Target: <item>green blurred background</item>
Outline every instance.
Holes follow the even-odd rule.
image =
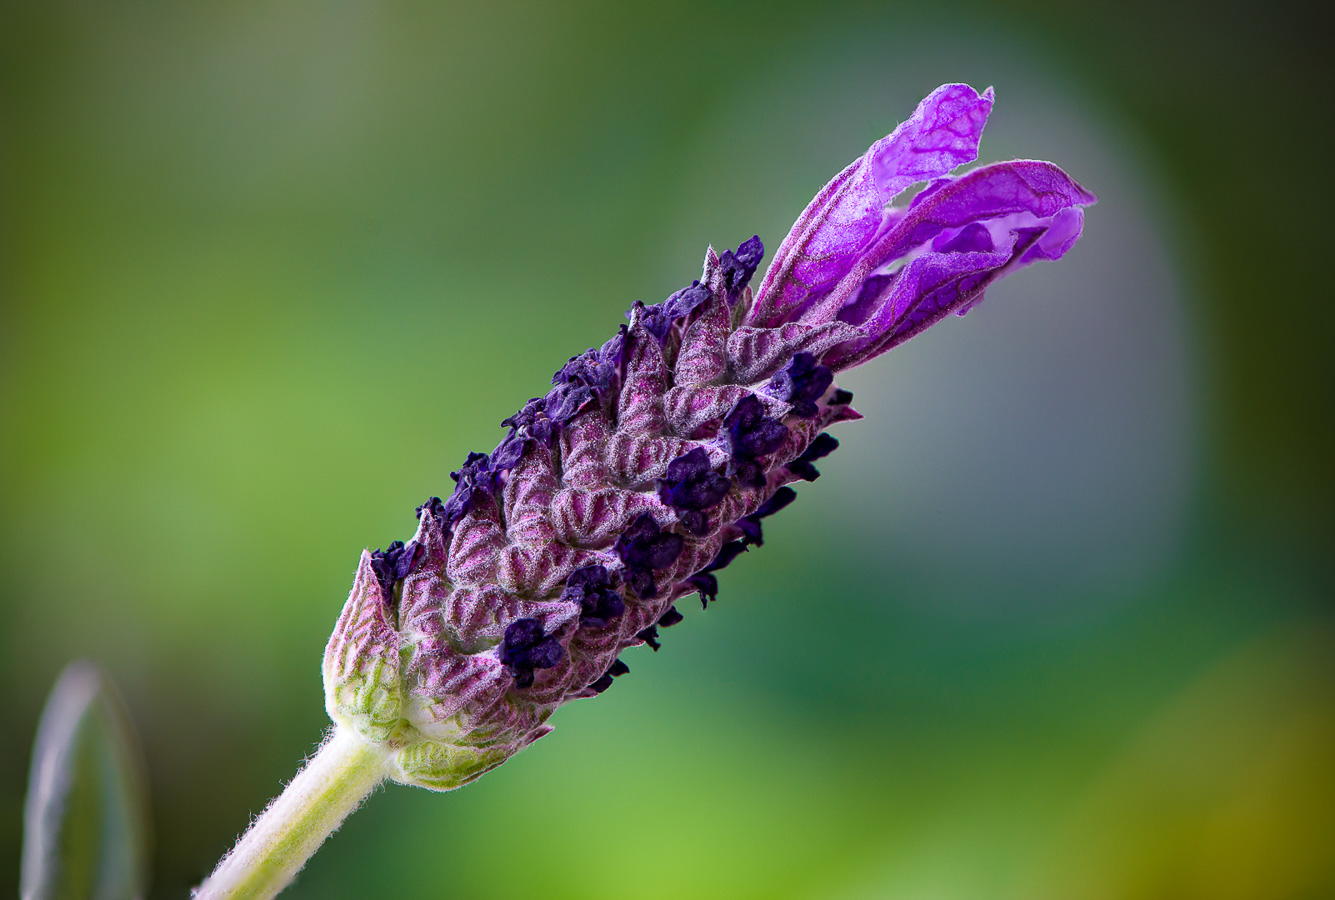
[[[538,392],[564,358],[609,336],[631,300],[656,301],[696,275],[705,244],[733,246],[758,231],[772,251],[813,192],[943,81],[996,85],[998,101],[982,156],[1052,158],[1100,195],[1081,245],[1061,264],[1032,268],[995,289],[986,304],[845,378],[868,420],[838,429],[844,445],[754,552],[725,572],[720,604],[667,633],[663,651],[627,653],[633,673],[600,699],[561,710],[555,733],[477,784],[445,797],[394,786],[374,796],[303,873],[291,897],[618,898],[1314,898],[1335,896],[1335,613],[1332,607],[1335,489],[1330,280],[1315,264],[1328,238],[1330,78],[1315,4],[1211,5],[1206,16],[1169,4],[549,4],[348,3],[5,2],[0,9],[0,671],[8,704],[0,734],[0,885],[15,884],[28,752],[44,693],[70,658],[99,660],[120,684],[147,748],[157,832],[156,897],[184,897],[294,769],[326,727],[317,663],[361,550],[410,535],[415,504],[449,489],[448,471],[501,436],[498,421]]]

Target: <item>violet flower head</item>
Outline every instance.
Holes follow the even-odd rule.
[[[913,336],[950,313],[965,314],[995,279],[1039,260],[1057,260],[1075,244],[1092,195],[1050,162],[1015,160],[950,174],[974,159],[994,94],[954,83],[937,89],[902,124],[822,188],[779,247],[757,291],[749,285],[765,253],[759,236],[719,255],[708,249],[701,278],[656,305],[633,304],[627,325],[600,347],[572,357],[554,374],[551,389],[502,422],[509,431],[491,454],[472,453],[456,473],[452,496],[423,503],[413,539],[362,556],[353,589],[326,650],[324,672],[328,712],[336,722],[394,751],[391,778],[444,791],[473,779],[549,731],[548,718],[563,703],[602,692],[629,669],[619,655],[637,645],[659,646],[659,629],[683,620],[674,603],[695,593],[706,607],[719,596],[718,571],[763,540],[762,520],[794,502],[790,483],[818,478],[815,464],[839,445],[825,429],[860,417],[833,378]],[[891,204],[914,184],[925,184],[910,202]]]

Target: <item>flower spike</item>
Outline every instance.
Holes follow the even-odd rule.
[[[411,539],[362,556],[352,590],[325,652],[326,708],[337,726],[331,739],[289,789],[315,796],[337,775],[367,792],[381,777],[443,791],[468,783],[550,731],[549,716],[566,701],[598,695],[629,670],[620,654],[638,645],[660,648],[660,630],[683,621],[676,602],[695,593],[705,607],[718,598],[718,572],[763,539],[762,522],[796,500],[791,483],[817,479],[816,464],[839,446],[828,427],[860,418],[834,377],[908,339],[948,314],[967,312],[996,279],[1039,260],[1057,260],[1076,243],[1092,195],[1050,162],[1015,160],[950,174],[975,159],[994,93],[954,83],[934,90],[908,119],[822,188],[781,244],[757,292],[749,285],[766,252],[758,235],[721,254],[707,250],[701,277],[656,305],[633,304],[626,324],[603,345],[572,357],[553,375],[551,389],[502,421],[508,432],[491,453],[472,453],[454,474],[454,491],[417,507],[418,526]],[[271,872],[279,888],[296,868],[274,868],[267,846],[291,847],[284,795],[251,829],[198,896],[227,896]],[[308,852],[357,804],[355,798],[321,823]],[[924,185],[909,203],[892,203],[915,183]]]
[[[788,483],[818,478],[815,463],[839,446],[826,428],[859,417],[833,378],[913,336],[949,313],[965,313],[997,278],[1040,259],[1059,259],[1079,238],[1083,207],[1096,199],[1051,163],[1012,160],[950,175],[975,159],[994,93],[955,83],[934,90],[905,122],[832,180],[808,206],[780,247],[757,294],[748,286],[765,253],[758,236],[720,254],[708,251],[702,276],[657,305],[634,304],[627,325],[602,346],[573,357],[555,373],[550,391],[503,421],[510,431],[492,453],[472,453],[454,477],[454,494],[420,506],[417,534],[367,557],[326,657],[328,712],[339,725],[398,748],[393,779],[439,789],[463,784],[549,731],[547,719],[563,702],[600,693],[627,670],[619,655],[639,643],[659,647],[658,629],[682,620],[673,603],[694,592],[706,606],[718,597],[718,571],[763,537],[760,523],[796,498]],[[890,205],[909,186],[926,182],[908,205]]]

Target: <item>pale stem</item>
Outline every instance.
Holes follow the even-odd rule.
[[[277,798],[254,821],[236,845],[195,893],[195,898],[271,898],[288,885],[307,860],[387,775],[387,749],[369,742],[348,728],[337,728]]]

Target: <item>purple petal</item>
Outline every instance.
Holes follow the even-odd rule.
[[[614,588],[607,569],[598,563],[575,570],[569,575],[560,598],[562,602],[580,605],[580,626],[590,628],[604,628],[613,620],[620,617],[624,611],[624,601]]]
[[[736,252],[726,249],[720,258],[720,265],[728,307],[734,306],[753,275],[764,255],[764,246],[757,234],[740,245]]]
[[[772,395],[793,405],[792,414],[801,418],[814,418],[818,412],[816,401],[822,397],[833,381],[833,374],[829,368],[818,363],[814,354],[806,352],[799,352],[793,356],[791,363],[772,378],[765,389]]]
[[[812,442],[803,453],[787,464],[788,470],[795,476],[807,481],[815,481],[821,473],[813,466],[814,462],[827,456],[839,447],[839,441],[827,432],[821,432]]]
[[[666,478],[657,479],[658,498],[665,504],[672,507],[687,530],[695,535],[705,535],[708,529],[708,517],[702,512],[718,505],[728,493],[731,484],[725,476],[712,471],[708,453],[702,446],[695,448],[672,461],[667,467]]]
[[[532,618],[518,618],[506,628],[498,653],[501,662],[512,677],[517,688],[528,688],[534,683],[534,670],[552,668],[559,664],[566,652],[557,637],[546,635],[540,622]]]
[[[830,314],[861,329],[862,335],[830,350],[823,363],[837,370],[855,366],[910,338],[949,313],[963,313],[980,299],[986,287],[1001,276],[1038,260],[1060,258],[1078,239],[1083,220],[1081,208],[1097,199],[1053,164],[1031,161],[1015,161],[982,167],[938,189],[924,203],[915,202],[890,231],[883,235],[820,306],[806,313],[817,321]],[[873,270],[909,256],[909,262],[897,271],[872,275]],[[836,310],[833,303],[852,294],[852,300]]]
[[[657,595],[657,586],[653,583],[652,570],[666,568],[674,563],[684,548],[684,539],[680,535],[670,532],[664,532],[650,514],[645,513],[640,515],[618,539],[613,549],[623,563],[625,580],[639,596],[648,599]]]
[[[917,197],[906,214],[888,231],[879,237],[859,264],[869,270],[894,261],[950,229],[963,229],[974,223],[1024,212],[1038,218],[1049,218],[1066,209],[1093,204],[1098,199],[1052,163],[1030,160],[1014,160],[981,167],[949,182],[921,203]]]
[[[885,208],[901,191],[915,183],[937,177],[976,159],[979,140],[994,99],[991,87],[980,95],[966,84],[946,84],[921,101],[913,115],[827,184],[802,214],[778,250],[746,323],[771,327],[796,318],[806,308],[816,302],[848,272],[887,222]]]
[[[761,520],[780,511],[796,499],[796,493],[792,488],[785,486],[780,488],[754,512],[737,521],[736,526],[742,534],[742,545],[763,546],[763,532]]]

